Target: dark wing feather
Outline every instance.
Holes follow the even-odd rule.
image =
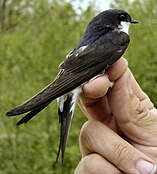
[[[13,109],[6,113],[7,116],[12,116],[21,114],[30,111],[31,115],[26,117],[29,118],[33,116],[37,113],[39,112],[47,106],[47,103],[50,103],[55,99],[79,86],[101,72],[102,71],[107,68],[107,66],[113,63],[119,59],[127,48],[129,41],[129,36],[126,34],[122,32],[117,34],[116,38],[111,40],[110,38],[114,38],[115,32],[111,32],[104,36],[105,37],[102,36],[92,44],[87,47],[86,54],[82,53],[79,54],[78,57],[66,59],[61,65],[62,70],[58,77],[50,84],[40,92],[36,95],[21,105]]]
[[[112,64],[120,58],[119,55],[123,55],[130,41],[129,37],[126,33],[122,32],[116,32],[116,33],[112,31],[102,36],[98,39],[89,45],[87,47],[83,52],[79,54],[77,58],[74,56],[73,55],[64,61],[60,66],[60,68],[64,69],[65,71],[70,72],[78,73],[89,68],[98,64],[105,61],[109,63],[107,64]]]
[[[36,109],[33,110],[27,114],[18,122],[17,121],[17,125],[19,125],[25,123],[26,123],[33,117],[41,111],[52,102],[47,102],[49,103],[44,104],[40,107]]]
[[[66,72],[63,74],[57,79],[47,87],[39,93],[21,105],[15,108],[14,108],[6,113],[7,116],[14,116],[18,115],[31,111],[41,109],[42,106],[52,101],[62,95],[74,89],[80,85],[94,76],[96,74],[93,72],[97,72],[99,69],[96,71],[92,71],[94,70],[93,66],[90,73],[88,70],[78,74],[75,76],[71,73],[66,73]]]

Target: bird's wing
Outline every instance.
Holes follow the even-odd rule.
[[[8,116],[14,116],[22,114],[30,111],[36,113],[38,110],[40,113],[40,109],[42,110],[44,106],[46,107],[47,105],[55,99],[68,92],[74,89],[86,81],[93,76],[94,73],[89,71],[90,70],[87,70],[75,75],[73,73],[69,73],[65,72],[58,77],[55,81],[50,84],[40,92],[24,103],[17,107],[12,109],[5,114]],[[91,71],[95,70],[93,69],[95,68],[91,68]],[[89,77],[86,76],[88,75]],[[98,72],[98,69],[97,70]]]
[[[27,101],[25,102],[21,105],[13,109],[12,109],[5,114],[8,116],[12,116],[17,115],[31,111],[30,112],[31,117],[42,110],[43,109],[50,103],[55,99],[79,86],[83,83],[89,80],[93,77],[98,74],[121,57],[128,45],[129,41],[129,37],[127,37],[123,33],[116,37],[117,38],[111,40],[110,37],[114,38],[108,34],[108,36],[104,38],[108,40],[102,44],[103,40],[103,39],[102,35],[96,42],[95,40],[95,44],[89,46],[81,53],[79,55],[72,58],[66,59],[60,66],[62,70],[61,71],[56,79],[50,84],[40,92]],[[113,34],[111,31],[111,35]]]
[[[66,58],[60,66],[60,68],[66,70],[64,71],[78,73],[89,68],[98,64],[105,61],[109,64],[111,64],[115,62],[119,57],[120,53],[122,55],[125,51],[128,45],[130,40],[128,35],[126,33],[122,32],[109,32],[104,35],[100,36],[97,40],[88,45],[84,46],[82,46],[74,52],[71,53],[73,54],[69,54],[67,58]]]

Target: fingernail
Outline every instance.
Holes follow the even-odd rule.
[[[156,172],[156,165],[149,162],[147,161],[141,160],[137,162],[136,168],[139,172],[141,174],[155,174]]]
[[[114,84],[114,82],[109,81],[109,87],[111,87],[112,88]]]

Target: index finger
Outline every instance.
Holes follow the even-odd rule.
[[[121,77],[127,69],[127,61],[123,58],[122,58],[119,60],[107,70],[107,74],[108,72],[109,76],[104,75],[95,77],[83,86],[83,91],[80,97],[79,98],[79,105],[80,105],[82,109],[89,118],[91,118],[91,117],[98,120],[104,120],[104,116],[106,117],[110,115],[111,113],[106,94],[108,91],[109,86],[110,88],[110,82],[109,78],[112,80],[116,80],[116,79]]]
[[[106,72],[108,76],[101,76],[95,77],[89,81],[89,82],[84,85],[82,89],[83,89],[81,96],[80,95],[81,100],[86,101],[85,103],[90,104],[98,101],[97,100],[97,99],[102,97],[107,93],[108,89],[110,86],[110,80],[113,81],[114,81],[120,78],[124,73],[127,70],[128,64],[126,60],[127,59],[121,58],[119,60],[109,67],[107,71]]]

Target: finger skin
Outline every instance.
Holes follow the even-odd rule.
[[[97,87],[96,89],[95,86],[94,79],[90,84],[89,82],[87,87],[86,84],[83,89],[83,94],[80,98],[80,102],[82,106],[84,111],[88,114],[88,117],[100,121],[106,125],[117,133],[119,133],[118,129],[127,136],[128,143],[122,139],[116,133],[116,137],[109,131],[104,131],[105,132],[102,138],[103,130],[101,130],[97,136],[96,133],[100,125],[92,128],[95,132],[90,132],[90,125],[87,132],[83,130],[81,134],[81,140],[85,139],[89,140],[93,137],[93,145],[92,142],[85,144],[86,140],[81,142],[81,148],[83,155],[87,155],[93,152],[99,153],[105,158],[111,162],[115,160],[106,153],[111,153],[112,156],[115,151],[114,146],[112,150],[112,144],[114,145],[118,142],[120,148],[125,150],[119,150],[123,157],[125,162],[128,161],[135,167],[136,166],[137,158],[141,155],[145,156],[140,158],[147,158],[146,156],[151,157],[146,160],[157,164],[157,111],[148,97],[141,89],[127,66],[125,59],[121,58],[120,60],[109,68],[107,72],[108,76],[104,78],[100,77],[96,79]],[[97,149],[101,143],[99,140],[103,140],[105,136],[109,137],[106,142],[106,146],[110,147],[109,149],[101,148]],[[125,165],[123,165],[123,160],[120,160],[121,162],[114,163],[117,167],[126,172]],[[109,84],[104,82],[107,81],[108,82],[107,78],[115,82],[113,86],[110,90],[108,85]],[[99,95],[93,90],[91,95],[91,90],[87,90],[92,87],[96,92],[98,87],[100,92]],[[99,85],[99,78],[101,78],[101,84],[103,84],[102,80],[106,85],[103,90],[103,86]],[[132,152],[136,158],[129,158],[128,153]],[[110,140],[112,136],[112,140],[118,138],[116,142]],[[131,172],[135,174],[135,171],[128,171]],[[123,67],[120,70],[119,66]],[[93,92],[95,96],[93,98]],[[88,146],[89,143],[91,146]],[[93,136],[95,135],[95,139]],[[92,98],[89,97],[92,96]]]
[[[82,95],[84,98],[85,99],[88,101],[88,97],[90,99],[89,101],[90,103],[91,99],[94,99],[92,100],[100,98],[106,94],[110,85],[110,83],[109,79],[107,75],[103,75],[101,76],[97,76],[92,79],[83,86],[83,91]]]
[[[120,58],[115,64],[111,65],[107,71],[108,76],[101,76],[97,78],[92,79],[87,83],[83,86],[83,91],[80,97],[79,98],[79,104],[84,113],[86,114],[88,118],[93,118],[102,121],[107,119],[111,114],[110,108],[109,107],[107,98],[105,96],[106,92],[107,93],[110,86],[110,79],[113,80],[115,80],[121,77],[124,72],[126,71],[128,63],[127,63],[126,59],[122,58]],[[119,70],[119,66],[121,67]],[[114,69],[114,73],[112,73],[113,71]],[[104,117],[105,114],[105,119]],[[115,75],[116,73],[116,77]]]
[[[115,81],[119,79],[124,73],[127,69],[128,67],[128,63],[126,59],[122,57],[119,59],[119,60],[108,68],[107,72],[106,72],[109,77],[111,81]]]
[[[93,154],[88,155],[83,158],[82,159],[77,167],[75,171],[75,174],[124,174],[112,164],[106,160],[101,156],[98,154],[93,153]]]
[[[120,137],[113,131],[99,121],[93,120],[89,120],[83,127],[80,136],[80,146],[81,152],[83,156],[84,157],[92,153],[96,153],[100,155],[105,159],[116,166],[119,169],[125,173],[132,174],[139,174],[139,173],[136,168],[137,162],[142,159],[149,162],[153,164],[155,162],[152,160],[144,154],[132,146],[127,142]]]
[[[107,93],[110,83],[110,82],[107,76],[105,75],[106,76],[101,76],[97,78],[95,78],[91,80],[83,86],[83,92],[79,98],[78,102],[82,110],[84,111],[88,118],[93,118],[101,121],[104,120],[104,113],[107,118],[109,116],[111,112],[109,107],[108,105],[108,101],[105,95]]]
[[[105,76],[99,76],[101,77],[91,79],[90,81],[83,86],[83,91],[81,97],[81,99],[85,101],[84,103],[88,103],[89,104],[95,102],[95,99],[97,102],[97,99],[103,97],[107,92],[109,88],[110,84],[109,82],[112,81],[114,81],[120,78],[124,73],[127,69],[128,68],[128,64],[126,60],[127,59],[121,58],[119,60],[108,68],[107,72],[106,72],[108,76],[104,75]],[[120,67],[122,68],[119,68]]]
[[[88,88],[93,88],[97,91],[94,87],[94,80],[86,86],[86,90],[84,91],[84,95],[80,97],[80,102],[83,107],[83,109],[89,116],[89,118],[93,118],[102,121],[106,119],[109,120],[113,120],[110,113],[113,113],[119,126],[124,133],[130,138],[134,141],[142,144],[156,146],[157,142],[157,111],[148,97],[141,89],[130,71],[127,67],[127,61],[123,58],[122,58],[110,67],[108,73],[111,80],[116,80],[113,86],[110,90],[108,94],[108,100],[106,97],[104,92],[100,98],[100,94],[96,99],[90,99],[90,89],[88,92]],[[97,86],[103,89],[102,85],[98,85],[99,77],[97,80]],[[104,78],[100,77],[101,79],[101,84],[103,84],[102,79]],[[111,128],[115,130],[117,128]],[[87,95],[87,101],[86,98],[86,93]],[[107,80],[104,80],[104,84],[105,82]],[[106,92],[107,87],[105,87]]]
[[[109,98],[109,104],[118,124],[121,129],[131,140],[139,143],[140,144],[155,146],[157,145],[157,116],[157,112],[151,112],[153,108],[152,105],[151,101],[147,99],[147,97],[143,92],[138,94],[138,97],[136,94],[137,90],[142,91],[138,88],[135,93],[130,82],[135,79],[132,79],[132,75],[129,69],[128,69],[119,80],[116,81],[112,89],[110,90],[108,100]]]

